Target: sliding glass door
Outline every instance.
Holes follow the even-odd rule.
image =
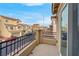
[[[63,56],[67,55],[67,36],[68,30],[67,32],[68,24],[68,5],[66,4],[63,8],[61,15],[61,53]]]

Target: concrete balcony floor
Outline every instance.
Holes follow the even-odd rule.
[[[39,44],[39,45],[35,47],[31,54],[28,56],[59,56],[58,48],[56,46],[45,44]]]

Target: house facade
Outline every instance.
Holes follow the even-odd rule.
[[[21,36],[25,33],[22,33],[25,31],[26,32],[28,28],[28,25],[24,24],[23,24],[21,20],[12,18],[5,16],[0,16],[0,36],[2,37],[6,37],[17,36],[15,37]]]

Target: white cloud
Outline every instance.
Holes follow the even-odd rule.
[[[40,6],[45,4],[43,3],[23,3],[23,5],[30,6]]]

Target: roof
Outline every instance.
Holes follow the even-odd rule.
[[[21,20],[9,17],[0,15],[0,17],[6,18],[10,20],[20,21],[21,23]]]
[[[28,26],[30,25],[24,24],[17,24],[20,25],[24,26]]]

